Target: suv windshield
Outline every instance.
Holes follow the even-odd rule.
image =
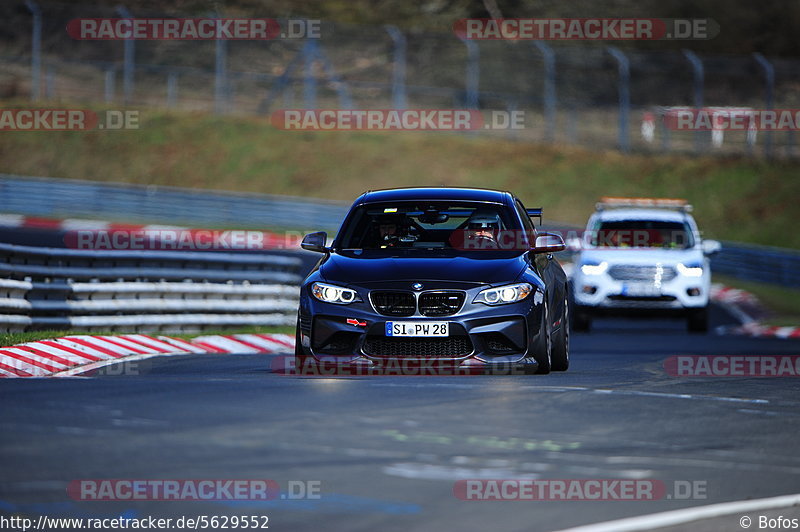
[[[666,221],[648,220],[620,220],[618,221],[602,221],[596,226],[592,236],[592,245],[599,247],[630,248],[652,248],[685,249],[694,247],[694,240],[691,229],[687,223]]]
[[[497,241],[501,232],[510,230],[518,232],[519,223],[508,209],[499,204],[478,202],[455,202],[439,201],[411,202],[399,202],[366,204],[355,209],[349,218],[336,245],[337,249],[392,250],[398,249],[443,250],[464,249],[464,242],[482,242],[490,245]]]

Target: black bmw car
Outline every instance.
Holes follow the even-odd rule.
[[[554,253],[564,249],[564,242],[559,235],[537,232],[530,217],[541,217],[541,209],[528,209],[510,192],[464,188],[422,187],[365,192],[354,202],[330,248],[326,246],[327,235],[323,232],[307,234],[301,248],[325,254],[302,284],[297,329],[295,360],[299,373],[318,366],[381,368],[398,361],[437,362],[463,368],[476,368],[488,373],[501,369],[543,374],[569,368],[568,280]]]

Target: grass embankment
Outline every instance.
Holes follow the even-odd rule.
[[[63,330],[61,331],[38,331],[14,333],[0,333],[0,346],[9,346],[27,342],[57,338],[65,336],[85,334],[100,335],[129,334],[132,333],[110,332],[93,332],[89,333]],[[157,333],[187,340],[201,335],[232,334],[251,334],[255,333],[264,334],[294,334],[296,329],[292,326],[267,326],[263,327],[251,327],[231,330],[207,331],[201,333],[183,334]]]
[[[293,132],[273,129],[266,119],[216,116],[142,109],[139,130],[75,132],[31,132],[6,133],[0,136],[0,171],[28,175],[41,175],[105,181],[166,185],[350,200],[366,189],[419,185],[462,185],[514,190],[529,206],[544,206],[546,219],[583,224],[600,195],[683,197],[695,205],[695,216],[708,237],[800,248],[800,233],[794,229],[800,217],[798,163],[733,158],[636,155],[625,156],[613,151],[596,152],[569,146],[545,146],[492,138],[441,133],[383,132]],[[307,228],[300,219],[297,228]]]

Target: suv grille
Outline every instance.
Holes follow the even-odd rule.
[[[416,309],[416,305],[414,295],[409,292],[383,291],[372,291],[370,295],[371,300],[377,311],[381,314],[389,316],[410,316],[414,314]]]
[[[368,336],[363,345],[364,354],[375,357],[388,357],[431,358],[435,357],[448,358],[457,358],[465,356],[472,352],[472,345],[468,336],[453,336],[446,338],[389,338],[377,336]]]
[[[616,280],[627,281],[647,281],[654,282],[660,277],[661,282],[671,281],[676,276],[676,272],[674,268],[668,267],[644,265],[640,266],[634,265],[615,265],[610,268],[608,272],[611,277]]]
[[[466,295],[462,292],[457,292],[452,291],[448,292],[430,292],[424,293],[419,296],[419,310],[422,315],[427,316],[447,316],[452,315],[458,312],[464,301]]]

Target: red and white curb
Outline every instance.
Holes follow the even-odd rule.
[[[775,326],[766,326],[756,323],[752,324],[747,324],[725,331],[730,334],[735,334],[746,335],[756,337],[793,338],[800,338],[800,327],[789,326],[785,327]]]
[[[33,229],[72,231],[155,231],[169,229],[183,229],[182,227],[174,226],[114,223],[106,221],[90,219],[57,219],[10,214],[0,214],[0,226]]]
[[[710,294],[711,298],[718,302],[741,305],[751,305],[755,307],[760,306],[760,303],[756,296],[751,293],[741,289],[738,289],[715,283],[711,285],[711,290]]]
[[[767,316],[767,312],[755,295],[744,290],[732,288],[719,284],[713,284],[711,288],[711,298],[724,307],[741,322],[741,326],[717,328],[720,334],[734,334],[758,337],[791,338],[800,338],[800,326],[779,327],[762,325],[759,321]]]
[[[272,354],[292,352],[294,348],[294,336],[282,334],[243,334],[202,336],[189,341],[165,336],[154,337],[140,334],[110,336],[90,335],[77,335],[54,339],[31,342],[0,348],[0,377],[53,377],[73,376],[123,361],[134,361],[159,356],[187,355],[203,353]]]
[[[238,234],[234,231],[214,230],[203,228],[192,228],[168,225],[148,225],[119,223],[89,219],[57,219],[0,213],[0,227],[7,227],[66,232],[65,241],[68,247],[84,248],[84,246],[95,246],[99,249],[134,249],[125,246],[141,246],[147,243],[156,249],[173,250],[210,249],[212,242],[209,235],[217,235],[213,240],[220,249],[299,249],[299,234],[249,230]],[[113,235],[110,239],[98,238],[90,238],[84,233],[106,233],[112,235],[119,233],[122,238],[119,244]],[[131,243],[129,239],[134,239],[138,244]]]

